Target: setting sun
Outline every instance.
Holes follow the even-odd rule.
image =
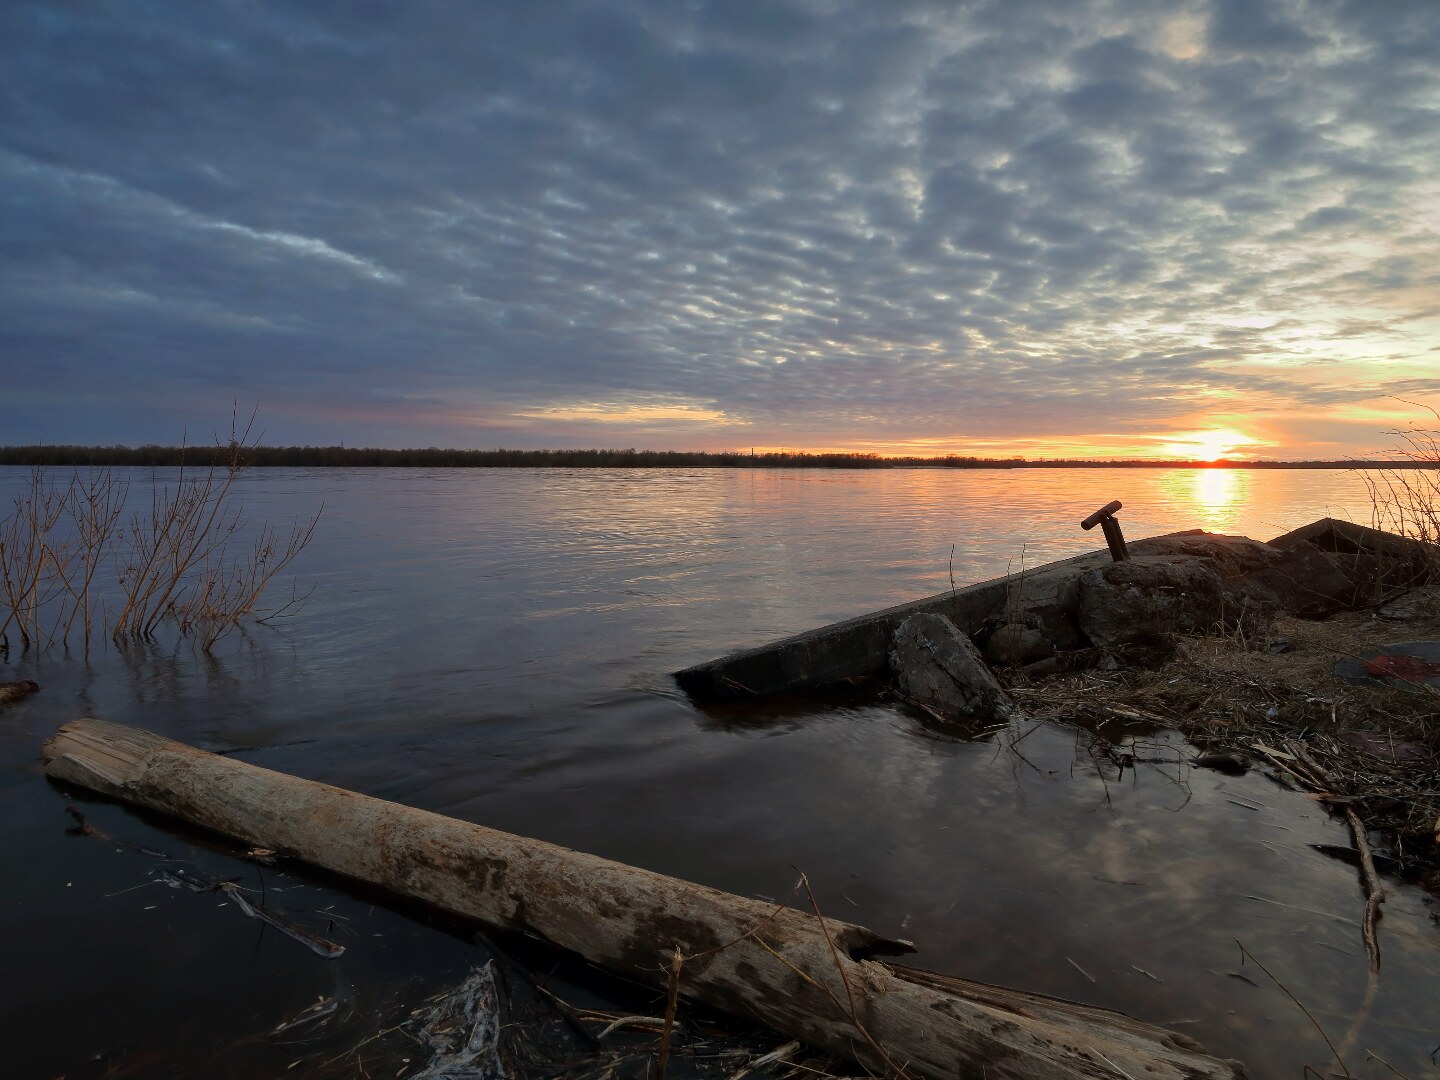
[[[1200,461],[1217,461],[1228,458],[1244,447],[1255,445],[1257,440],[1231,428],[1219,428],[1177,434],[1160,448],[1164,456]]]

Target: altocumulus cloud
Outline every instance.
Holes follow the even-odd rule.
[[[396,444],[909,445],[948,450],[1051,435],[1125,446],[1214,416],[1276,435],[1301,417],[1338,417],[1371,398],[1440,393],[1440,11],[1432,0],[1242,0],[934,3],[803,0],[297,4],[152,1],[135,5],[6,3],[0,11],[0,342],[10,441],[171,441],[187,422],[239,400],[262,402],[271,441]]]

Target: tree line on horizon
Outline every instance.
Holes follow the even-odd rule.
[[[342,446],[215,446],[124,446],[33,445],[0,447],[0,466],[137,466],[142,467],[221,466],[235,459],[238,450],[240,464],[249,467],[304,467],[673,468],[677,467],[878,469],[914,467],[945,468],[1230,468],[1259,469],[1340,468],[1356,469],[1436,468],[1436,461],[1347,459],[1300,461],[1245,460],[1189,461],[1141,459],[1030,459],[948,455],[940,457],[884,456],[872,453],[746,452],[663,451],[630,449],[492,450],[347,448]]]

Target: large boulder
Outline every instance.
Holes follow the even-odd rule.
[[[1004,607],[985,620],[975,635],[986,661],[993,666],[1024,666],[1053,656],[1057,653],[1083,649],[1089,644],[1077,625],[1075,616],[1079,592],[1078,580],[1072,575],[1048,583],[1047,589],[1031,594],[1023,577],[1007,597]]]
[[[1321,615],[1352,607],[1363,601],[1363,591],[1359,581],[1352,578],[1336,556],[1303,541],[1281,551],[1262,545],[1269,552],[1275,552],[1263,567],[1248,574],[1238,583],[1239,590],[1258,599],[1272,603],[1284,611],[1304,616]]]
[[[1210,559],[1231,603],[1269,611],[1280,610],[1301,615],[1316,615],[1351,607],[1357,602],[1357,581],[1337,556],[1303,540],[1282,548],[1243,537],[1207,533],[1197,530],[1144,540],[1132,546],[1134,552],[1148,556],[1175,555]]]
[[[1139,556],[1081,574],[1077,612],[1078,626],[1094,645],[1109,650],[1127,649],[1139,653],[1169,653],[1176,634],[1205,632],[1224,619],[1225,591],[1212,559],[1177,554],[1173,556]]]
[[[890,653],[890,663],[896,686],[901,694],[946,719],[961,721],[1010,716],[1014,710],[1013,704],[988,667],[973,643],[946,618],[938,614],[920,613],[908,617],[895,632]]]

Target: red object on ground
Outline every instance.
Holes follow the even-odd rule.
[[[1440,664],[1415,657],[1381,655],[1363,663],[1367,675],[1378,677],[1392,676],[1408,682],[1418,683],[1440,675]]]

